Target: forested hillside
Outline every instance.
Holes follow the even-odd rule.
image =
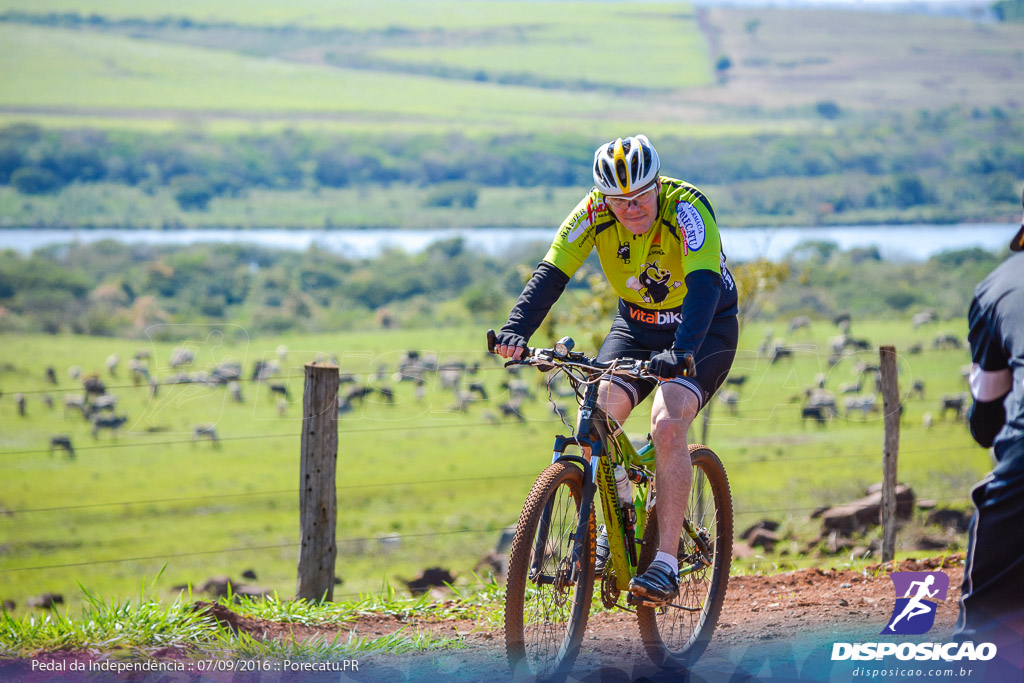
[[[26,259],[11,251],[0,253],[0,332],[66,332],[143,337],[154,333],[174,336],[176,323],[231,323],[251,336],[289,331],[315,332],[394,327],[424,327],[470,323],[491,326],[501,324],[535,263],[537,250],[495,258],[466,250],[460,239],[436,243],[418,255],[393,250],[375,259],[347,259],[314,248],[302,253],[232,245],[197,245],[186,248],[131,245],[107,242],[42,249]],[[942,253],[922,263],[897,263],[881,260],[876,249],[839,250],[834,243],[808,242],[793,250],[783,264],[773,266],[757,263],[734,266],[748,322],[804,314],[828,320],[840,312],[877,317],[909,317],[921,309],[932,308],[942,318],[963,319],[975,284],[998,263],[999,256],[976,249]],[[555,310],[554,323],[587,328],[586,311],[612,307],[613,296],[598,278],[588,278],[598,267],[591,263],[580,272]]]

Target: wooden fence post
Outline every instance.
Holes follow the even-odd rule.
[[[894,559],[896,532],[896,507],[897,467],[901,411],[896,358],[896,350],[894,346],[881,346],[880,351],[880,366],[884,421],[883,470],[881,512],[883,530],[882,553],[882,562],[888,562]]]
[[[296,598],[316,601],[333,599],[336,553],[336,468],[338,441],[337,422],[337,398],[339,386],[339,370],[336,365],[311,363],[305,365],[300,476],[300,521],[301,537]]]

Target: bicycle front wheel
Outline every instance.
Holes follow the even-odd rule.
[[[505,599],[505,634],[507,655],[516,678],[558,679],[567,675],[577,657],[587,622],[593,592],[595,528],[593,506],[586,527],[586,537],[577,550],[578,561],[573,561],[576,532],[580,517],[583,481],[582,469],[568,463],[556,462],[545,469],[532,487],[518,522],[511,549]]]
[[[639,629],[646,652],[656,665],[670,669],[684,669],[692,665],[707,647],[723,606],[731,562],[733,527],[731,492],[724,467],[716,454],[704,446],[690,445],[693,473],[686,517],[697,531],[701,542],[695,542],[685,531],[681,532],[678,554],[681,576],[679,596],[669,604],[658,608],[638,606],[637,611]],[[648,517],[639,564],[640,574],[652,562],[658,551],[657,496],[654,509]]]

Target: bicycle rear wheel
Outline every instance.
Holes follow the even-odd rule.
[[[693,469],[693,475],[686,516],[706,542],[705,562],[700,562],[702,553],[695,542],[684,530],[681,535],[678,553],[680,569],[684,571],[698,562],[703,565],[695,571],[681,576],[680,592],[670,605],[658,608],[638,606],[637,611],[639,629],[646,652],[656,665],[670,669],[682,669],[691,666],[707,647],[723,606],[731,562],[733,527],[731,492],[724,467],[717,455],[704,446],[690,445],[690,453]],[[648,517],[639,564],[638,573],[642,573],[655,557],[658,551],[657,496],[654,509]]]
[[[593,593],[595,526],[592,506],[577,568],[572,561],[582,497],[583,474],[580,468],[566,462],[556,462],[545,469],[533,485],[518,522],[511,549],[505,599],[505,633],[507,656],[517,678],[558,679],[568,674],[578,654],[586,626]]]

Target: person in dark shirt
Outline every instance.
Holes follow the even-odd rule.
[[[955,632],[957,639],[993,643],[998,646],[998,659],[991,673],[1001,675],[1004,680],[1024,681],[1024,213],[1021,228],[1010,243],[1011,256],[978,285],[969,312],[969,339],[973,361],[969,381],[974,401],[968,418],[972,435],[980,445],[992,448],[996,463],[994,470],[971,491],[977,510],[971,522],[959,617]]]

